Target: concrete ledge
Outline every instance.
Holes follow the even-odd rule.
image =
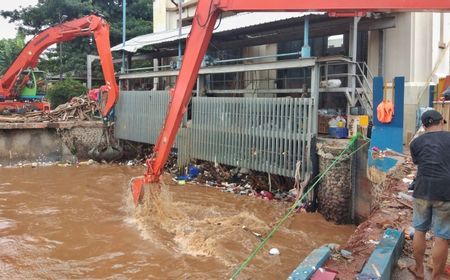
[[[303,261],[292,273],[286,280],[305,280],[310,279],[317,269],[321,267],[330,256],[330,249],[326,246],[324,246],[319,248],[312,251]]]
[[[50,162],[72,160],[73,158],[72,153],[57,134],[56,129],[12,129],[0,130],[0,164],[5,165],[14,165],[22,162]]]
[[[0,129],[34,129],[55,128],[60,128],[69,129],[75,127],[103,127],[103,121],[67,121],[65,122],[45,122],[23,123],[0,123]]]
[[[362,272],[357,276],[357,279],[374,279],[387,280],[391,279],[392,270],[393,266],[399,258],[401,251],[403,247],[404,240],[404,236],[403,232],[393,229],[387,229],[384,234],[380,242],[376,247],[366,264],[363,268]]]

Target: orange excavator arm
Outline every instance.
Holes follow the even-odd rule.
[[[97,48],[100,58],[103,74],[108,92],[106,104],[102,110],[102,116],[106,117],[114,106],[118,99],[118,87],[115,79],[109,36],[109,24],[102,17],[95,15],[90,15],[81,18],[59,24],[46,29],[37,35],[30,41],[27,44],[7,70],[0,80],[0,96],[6,97],[14,97],[12,92],[21,72],[29,68],[35,68],[38,63],[40,54],[47,49],[50,45],[61,42],[70,41],[78,37],[90,36],[93,34],[95,39]]]
[[[175,139],[177,132],[191,96],[192,90],[197,78],[201,62],[207,50],[216,21],[222,12],[231,11],[239,12],[248,11],[318,11],[325,12],[335,16],[360,16],[370,12],[440,11],[450,11],[450,0],[319,0],[310,1],[300,0],[279,0],[275,1],[253,0],[199,0],[190,33],[188,37],[181,67],[175,88],[170,91],[171,98],[169,110],[163,127],[151,156],[147,161],[147,170],[144,176],[131,179],[131,186],[134,202],[138,203],[141,197],[144,184],[158,181]]]

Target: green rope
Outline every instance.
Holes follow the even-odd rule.
[[[236,269],[230,279],[235,280],[237,277],[256,255],[266,243],[278,230],[281,226],[289,217],[293,213],[297,207],[306,196],[315,188],[318,183],[325,175],[329,170],[337,164],[344,155],[353,145],[357,139],[360,134],[359,133],[352,137],[349,143],[346,147],[330,165],[320,174],[318,178],[309,189],[306,193],[305,193],[290,207],[288,211],[263,240],[259,244],[252,252],[248,258]],[[358,151],[361,147],[355,151],[350,154],[351,155]],[[362,147],[367,144],[366,142]]]

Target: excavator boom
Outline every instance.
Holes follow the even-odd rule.
[[[352,16],[359,16],[371,12],[411,12],[434,11],[441,12],[450,10],[450,0],[444,0],[317,0],[313,1],[297,0],[281,0],[273,1],[251,0],[199,0],[190,33],[188,37],[181,67],[175,88],[170,91],[171,97],[169,110],[163,127],[151,156],[147,161],[147,171],[144,176],[132,179],[131,186],[134,201],[137,205],[142,195],[144,184],[158,181],[173,144],[184,113],[190,99],[192,90],[196,81],[201,62],[209,45],[214,27],[219,16],[222,12],[231,11],[239,12],[250,11],[318,11],[327,12],[331,15]]]
[[[40,54],[53,44],[72,40],[78,37],[90,36],[93,34],[95,39],[108,92],[107,101],[102,111],[102,116],[106,117],[118,100],[118,87],[115,79],[109,37],[109,25],[102,17],[95,15],[91,15],[59,24],[46,29],[37,35],[30,41],[27,44],[7,70],[0,80],[0,95],[5,99],[15,98],[13,90],[21,72],[29,68],[35,68],[38,63]]]

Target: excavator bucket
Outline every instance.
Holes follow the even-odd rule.
[[[110,162],[119,159],[123,156],[123,148],[119,144],[115,143],[114,137],[113,137],[109,126],[105,125],[103,128],[103,132],[101,136],[98,141],[97,145],[90,150],[88,154],[91,158],[97,161],[101,161],[106,160],[104,161]]]
[[[142,175],[141,177],[135,177],[131,179],[130,184],[133,200],[134,204],[137,205],[138,205],[143,196],[144,192],[144,189],[145,179]]]

